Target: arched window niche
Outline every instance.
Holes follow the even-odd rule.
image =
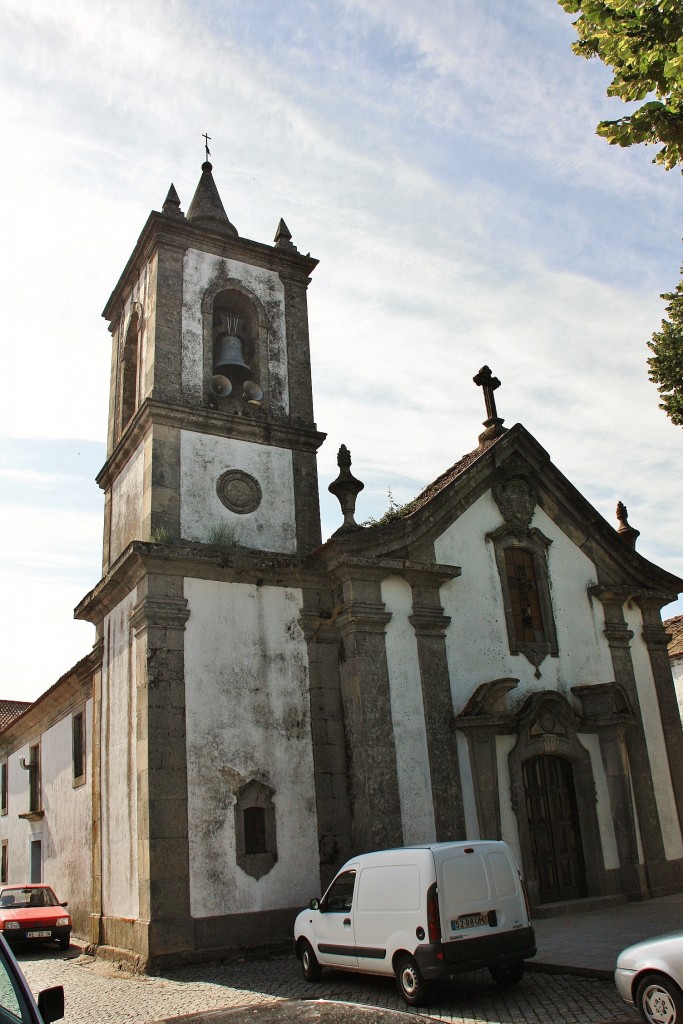
[[[277,861],[276,823],[272,789],[258,780],[251,780],[242,787],[237,795],[234,812],[235,816],[236,859],[239,867],[252,877],[258,879],[268,873]]]
[[[205,395],[210,403],[229,407],[231,403],[249,401],[247,382],[251,382],[264,393],[261,402],[266,400],[268,392],[267,329],[265,312],[257,297],[236,282],[212,287],[205,295],[203,305]],[[231,387],[229,394],[224,394],[211,383],[216,375],[228,377]]]
[[[140,404],[141,396],[141,379],[140,367],[141,345],[141,311],[138,303],[135,303],[125,331],[125,338],[122,349],[120,365],[120,377],[118,431],[118,437],[122,435]]]

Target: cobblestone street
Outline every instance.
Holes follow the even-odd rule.
[[[518,986],[503,990],[492,982],[487,972],[461,976],[456,984],[436,988],[433,1005],[410,1011],[397,994],[392,980],[356,976],[339,972],[326,974],[320,983],[308,986],[302,979],[297,961],[291,956],[231,963],[202,965],[169,972],[162,977],[135,976],[115,969],[110,965],[82,955],[67,960],[61,953],[44,950],[19,950],[18,958],[34,993],[50,985],[64,984],[66,999],[65,1024],[106,1024],[111,1021],[139,1024],[161,1018],[286,998],[325,998],[400,1010],[458,1024],[589,1024],[635,1024],[639,1016],[621,1002],[611,981],[565,974],[554,975],[529,971]]]

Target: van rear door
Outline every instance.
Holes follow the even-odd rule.
[[[500,842],[479,842],[433,849],[438,885],[442,935],[443,942],[451,942],[523,928],[528,924],[524,901],[516,868],[506,844]]]

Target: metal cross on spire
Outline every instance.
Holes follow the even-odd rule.
[[[486,407],[487,417],[483,424],[486,429],[479,437],[480,442],[491,440],[507,430],[503,426],[503,419],[497,413],[494,392],[501,384],[500,380],[493,376],[491,369],[485,365],[473,379],[474,384],[483,388]]]
[[[208,144],[209,140],[212,138],[208,136],[208,133],[204,133],[202,137],[205,139],[205,150],[206,154],[205,159],[207,163],[209,160],[210,152]]]

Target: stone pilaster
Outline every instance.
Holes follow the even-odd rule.
[[[651,765],[649,759],[630,648],[630,642],[634,635],[625,622],[623,603],[632,596],[630,591],[620,588],[597,586],[591,589],[592,595],[600,600],[605,614],[605,634],[610,648],[616,683],[623,688],[635,713],[636,723],[633,729],[628,731],[625,741],[636,808],[650,895],[659,895],[663,890],[663,875],[667,874],[661,826],[654,790]]]
[[[194,946],[193,925],[190,914],[184,661],[184,631],[189,612],[183,590],[183,577],[148,574],[138,584],[138,602],[131,615],[130,624],[135,634],[138,684],[137,757],[139,912],[141,926],[147,923],[147,954],[151,965],[173,955],[192,950]]]
[[[445,635],[451,620],[444,613],[440,599],[439,585],[454,576],[453,571],[444,578],[435,573],[408,570],[405,575],[412,588],[413,610],[410,621],[415,631],[423,699],[431,784],[437,841],[465,839],[464,814]]]
[[[683,732],[681,728],[681,721],[668,653],[668,646],[669,635],[661,622],[661,607],[673,599],[672,595],[651,594],[641,593],[637,600],[642,612],[643,624],[642,634],[648,650],[671,773],[672,784],[680,825],[683,830]]]
[[[596,733],[599,738],[601,754],[610,803],[610,808],[620,865],[619,871],[620,879],[618,891],[633,899],[645,898],[648,894],[647,881],[644,866],[639,863],[637,831],[630,785],[630,773],[627,749],[627,734],[636,726],[636,719],[621,688],[614,684],[596,684],[573,687],[572,691],[581,702],[583,725],[587,733]]]
[[[335,571],[342,584],[343,602],[336,614],[336,627],[339,638],[340,675],[349,770],[353,849],[359,852],[403,845],[402,826],[385,636],[385,628],[390,619],[381,598],[380,578],[367,567],[342,566]]]
[[[324,617],[319,612],[303,610],[300,620],[308,648],[309,684],[314,771],[320,864],[321,892],[325,888],[343,862],[352,855],[351,822],[347,777],[347,762],[342,703],[339,676],[339,640],[330,616]]]
[[[95,947],[102,945],[102,839],[101,830],[102,826],[101,813],[102,802],[101,785],[101,768],[102,754],[101,731],[102,697],[102,627],[100,622],[98,629],[98,637],[95,647],[98,651],[100,664],[93,676],[93,689],[91,775],[92,827],[92,901],[88,941]]]

